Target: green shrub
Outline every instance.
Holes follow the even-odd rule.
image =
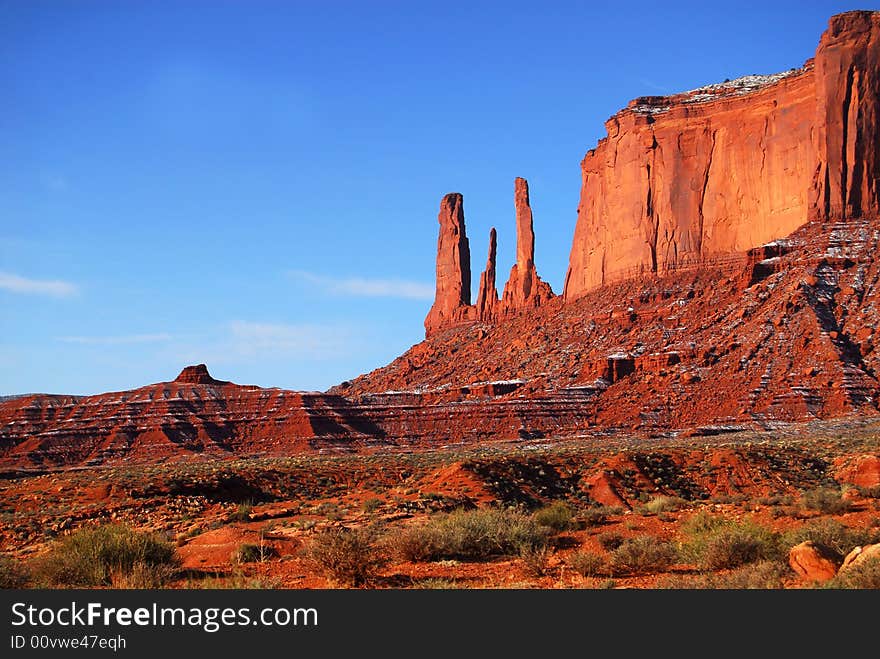
[[[533,519],[540,525],[548,528],[556,532],[563,532],[571,529],[573,525],[574,511],[565,502],[557,501],[550,505],[533,512]]]
[[[143,581],[152,584],[144,587],[157,587],[168,580],[179,563],[175,547],[155,534],[137,532],[123,525],[112,525],[85,527],[57,541],[46,555],[35,561],[34,574],[36,581],[42,585],[63,587],[67,586],[82,587],[108,586],[135,587],[128,584],[132,581]]]
[[[839,572],[835,578],[823,585],[827,588],[846,589],[880,589],[880,558],[870,558],[854,566],[849,567],[845,570]]]
[[[824,518],[815,520],[800,527],[789,531],[783,535],[782,542],[783,548],[788,549],[807,540],[829,547],[844,556],[857,546],[862,546],[880,541],[880,532],[863,529],[853,529],[834,519]]]
[[[661,572],[670,567],[677,559],[677,551],[672,544],[650,536],[638,536],[626,540],[610,554],[609,565],[613,574],[629,573],[638,574]]]
[[[20,561],[10,556],[0,555],[0,589],[17,589],[26,587],[29,580],[29,574],[24,564]]]
[[[705,513],[700,513],[690,519],[681,527],[688,539],[682,546],[683,556],[702,569],[713,570],[736,568],[749,563],[778,558],[781,554],[780,540],[778,534],[750,520],[737,521],[720,516],[714,517]]]
[[[851,507],[851,502],[843,498],[840,490],[835,488],[816,488],[816,489],[805,491],[801,497],[801,503],[804,508],[826,514],[840,514],[849,511]]]
[[[531,516],[515,511],[489,508],[438,514],[431,517],[426,524],[408,527],[400,532],[393,541],[393,548],[403,559],[411,561],[430,561],[442,559],[483,560],[496,556],[519,554],[527,547],[540,547],[546,544],[548,535],[547,528],[540,525]]]
[[[354,587],[363,585],[374,579],[378,571],[386,562],[380,554],[376,545],[376,534],[374,530],[365,528],[353,529],[339,527],[328,529],[316,535],[307,548],[306,555],[329,578],[341,585]]]
[[[587,577],[595,577],[607,573],[607,567],[604,557],[596,553],[585,551],[578,551],[571,555],[568,560],[569,565],[578,573],[582,576]]]

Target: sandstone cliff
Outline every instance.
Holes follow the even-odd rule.
[[[880,37],[880,13],[850,12],[832,18],[813,60],[800,69],[770,76],[751,76],[668,97],[639,97],[606,123],[608,134],[583,159],[581,196],[564,293],[566,299],[574,299],[601,285],[645,273],[661,273],[690,265],[717,262],[728,256],[786,235],[811,218],[843,218],[877,210]]]

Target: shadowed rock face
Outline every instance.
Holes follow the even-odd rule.
[[[480,278],[480,286],[477,300],[476,309],[477,314],[480,319],[494,319],[495,312],[499,301],[496,286],[496,269],[497,235],[495,228],[490,229],[488,254],[486,267]]]
[[[668,97],[638,97],[606,123],[607,135],[583,159],[581,197],[564,294],[566,299],[574,299],[599,286],[646,273],[662,273],[696,263],[709,263],[786,235],[809,219],[842,219],[877,211],[880,69],[880,13],[850,12],[832,18],[815,55],[803,68],[771,76],[752,76]]]

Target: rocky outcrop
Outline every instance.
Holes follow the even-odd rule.
[[[496,266],[497,244],[497,234],[494,227],[490,229],[488,254],[486,267],[481,275],[476,307],[477,317],[483,320],[494,320],[496,311],[499,301],[496,286]]]
[[[688,267],[716,264],[735,254],[788,234],[809,219],[839,219],[877,212],[880,123],[880,13],[851,12],[833,17],[814,57],[803,68],[769,76],[749,76],[668,97],[638,97],[606,123],[607,136],[583,158],[581,196],[564,293],[568,301],[609,282]]]
[[[789,564],[793,571],[806,581],[821,582],[827,581],[835,577],[842,562],[841,556],[833,550],[821,544],[810,541],[805,541],[791,548],[788,558]]]
[[[174,382],[184,384],[195,384],[218,385],[228,384],[228,382],[216,380],[210,375],[205,364],[197,364],[199,365],[188,366],[183,369]]]
[[[847,554],[839,571],[841,574],[858,567],[870,561],[880,561],[880,543],[856,547]]]
[[[535,241],[532,211],[530,205],[528,184],[526,180],[518,177],[515,181],[515,198],[517,249],[517,260],[511,270],[509,278],[505,286],[501,302],[502,313],[506,314],[530,307],[538,307],[554,296],[549,285],[538,277],[534,262],[534,247]]]
[[[439,233],[436,267],[436,292],[434,302],[425,320],[426,334],[468,319],[471,315],[471,283],[469,242],[466,233],[462,195],[458,193],[448,193],[441,201],[438,221],[440,226]]]
[[[517,235],[517,260],[499,301],[496,286],[496,261],[497,241],[495,229],[490,230],[489,251],[486,268],[481,276],[476,306],[470,305],[470,274],[469,249],[465,229],[462,196],[456,192],[443,197],[439,218],[440,228],[437,258],[437,278],[435,300],[425,320],[426,337],[455,325],[473,321],[492,322],[525,309],[540,307],[554,297],[551,287],[539,278],[534,263],[534,228],[527,180],[515,178],[515,200]]]

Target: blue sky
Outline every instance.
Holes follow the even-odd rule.
[[[439,199],[450,190],[463,193],[476,282],[484,263],[490,226],[498,227],[500,289],[514,260],[513,178],[520,175],[530,180],[539,273],[560,293],[576,219],[582,157],[604,134],[604,121],[635,96],[676,92],[743,75],[787,70],[812,56],[830,15],[855,7],[839,2],[706,3],[698,2],[286,2],[117,2],[0,0],[0,392],[97,393],[171,379],[185,364],[206,362],[215,377],[265,386],[320,390],[385,364],[420,340],[432,296]]]

